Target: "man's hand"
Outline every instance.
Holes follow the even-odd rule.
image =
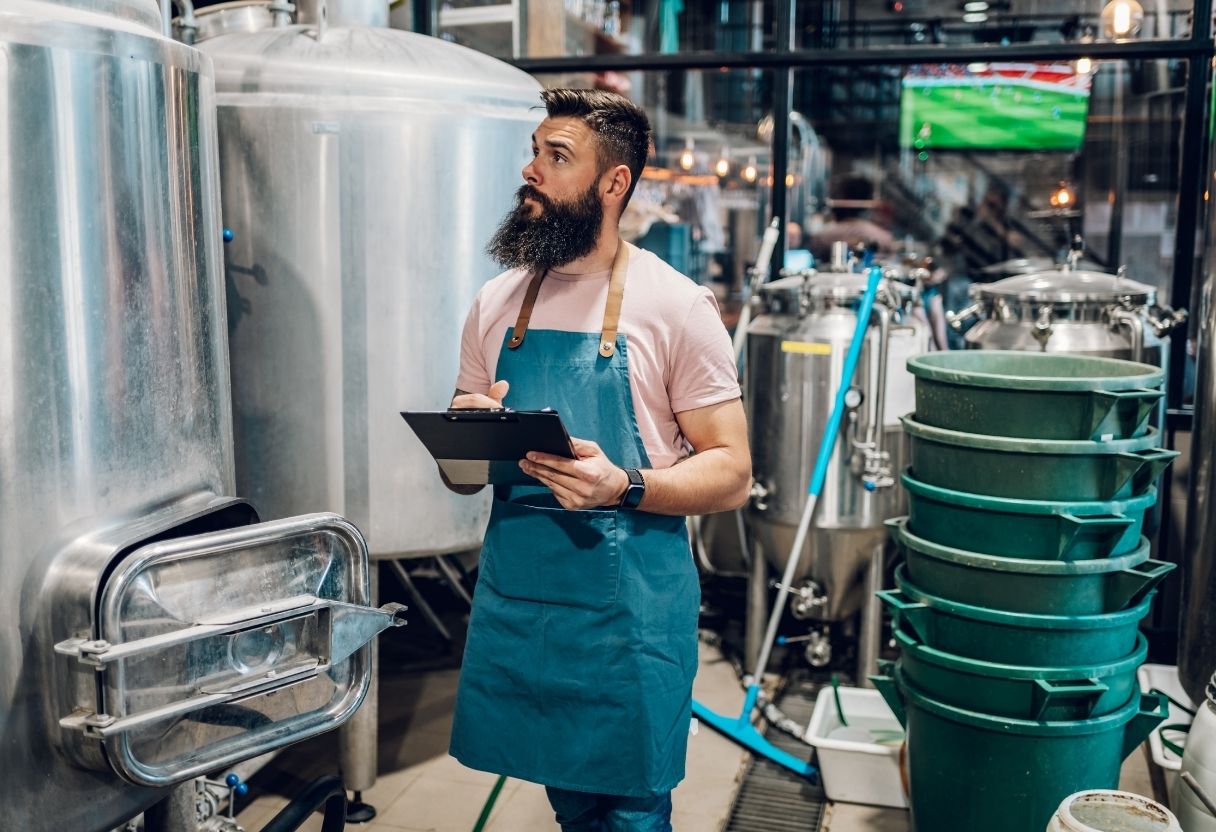
[[[448,409],[503,409],[503,401],[509,389],[509,383],[503,379],[491,385],[486,395],[480,394],[467,393],[458,390]]]
[[[618,505],[628,485],[628,478],[624,471],[610,460],[595,442],[572,438],[576,460],[537,452],[530,453],[519,464],[523,471],[549,487],[562,507],[569,510],[585,509]]]

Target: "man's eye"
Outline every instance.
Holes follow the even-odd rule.
[[[566,158],[562,154],[558,153],[554,153],[553,156],[555,161],[561,162],[565,162]]]

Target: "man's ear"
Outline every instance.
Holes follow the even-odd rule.
[[[615,166],[604,174],[602,181],[606,187],[603,196],[604,203],[611,205],[623,203],[625,196],[628,192],[632,181],[632,173],[627,165],[621,164]]]

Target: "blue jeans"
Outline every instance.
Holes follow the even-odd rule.
[[[671,819],[672,805],[670,792],[654,797],[626,797],[571,791],[546,786],[547,796],[556,814],[556,819],[563,832],[672,832]]]

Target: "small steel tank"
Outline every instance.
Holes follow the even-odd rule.
[[[1156,305],[1156,289],[1118,275],[1065,268],[1024,274],[989,283],[972,284],[969,291],[973,304],[950,317],[952,327],[959,329],[974,316],[981,319],[965,333],[967,348],[1061,352],[1121,358],[1165,367],[1168,357],[1168,333],[1185,315]]]
[[[756,495],[749,508],[751,524],[766,555],[778,572],[784,568],[805,503],[816,452],[839,385],[844,361],[857,321],[854,307],[866,288],[864,275],[810,272],[767,283],[760,288],[760,313],[748,330],[747,393]],[[905,365],[909,357],[928,351],[929,328],[909,313],[920,295],[915,287],[884,279],[847,402],[847,410],[796,582],[814,581],[815,600],[809,605],[795,601],[794,610],[816,620],[835,621],[851,616],[863,604],[863,576],[876,549],[886,542],[885,520],[905,512],[906,498],[893,479],[906,465],[906,444],[898,417],[914,410],[914,382]]]
[[[393,558],[454,552],[479,547],[488,513],[489,496],[459,497],[441,487],[433,462],[397,412],[444,408],[450,400],[457,372],[461,326],[477,289],[499,270],[482,251],[520,183],[518,172],[529,158],[530,136],[541,116],[537,81],[486,55],[437,39],[385,28],[353,25],[352,14],[369,3],[306,3],[313,22],[249,30],[256,17],[247,4],[231,5],[232,28],[213,23],[200,11],[199,33],[222,32],[197,43],[215,62],[224,222],[235,237],[225,250],[238,486],[270,516],[292,515],[303,506],[322,506],[352,518],[366,534],[373,556]]]
[[[362,643],[394,614],[365,608],[369,594],[366,546],[356,528],[326,513],[260,524],[253,505],[236,498],[220,242],[214,91],[210,63],[200,52],[163,38],[156,0],[9,0],[0,6],[0,382],[0,784],[0,830],[100,832],[119,826],[164,795],[166,787],[335,727],[358,708],[370,683],[370,653]]]

